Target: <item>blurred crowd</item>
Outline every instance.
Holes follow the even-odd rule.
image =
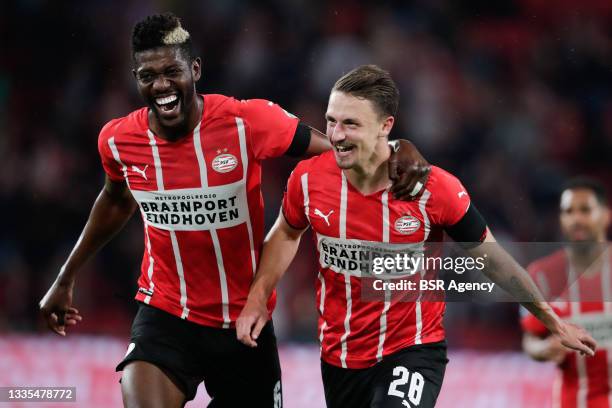
[[[587,173],[612,187],[612,3],[608,0],[559,1],[525,0],[510,2],[432,0],[375,2],[284,0],[251,1],[227,0],[186,1],[94,0],[75,2],[32,0],[3,3],[0,24],[2,51],[0,62],[0,210],[4,215],[0,237],[0,332],[39,330],[35,305],[52,281],[79,234],[104,178],[97,152],[97,134],[105,122],[141,106],[131,72],[130,34],[134,23],[148,14],[172,10],[183,19],[203,60],[203,76],[198,85],[199,92],[228,94],[240,98],[265,98],[277,102],[309,124],[324,130],[324,111],[331,86],[341,74],[360,64],[374,63],[390,70],[401,91],[400,113],[392,137],[411,139],[429,160],[459,176],[497,236],[504,241],[558,241],[557,202],[560,185],[570,176]],[[134,307],[133,300],[143,247],[141,220],[136,219],[79,274],[75,302],[85,316],[82,331],[126,336]],[[282,284],[275,320],[282,339],[315,341],[314,279],[315,261],[308,241]],[[479,346],[480,333],[488,333],[487,346],[518,347],[516,305],[450,304],[447,318],[451,346]],[[264,183],[267,225],[276,218],[284,183],[296,161],[281,158],[265,164]],[[490,342],[492,327],[499,336]]]

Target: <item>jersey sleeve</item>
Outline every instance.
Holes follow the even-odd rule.
[[[289,177],[283,197],[282,206],[282,212],[287,223],[292,227],[296,229],[305,229],[309,224],[309,220],[306,214],[306,210],[302,185],[302,183],[308,183],[308,173],[304,169],[303,162],[300,162]]]
[[[120,182],[124,181],[124,176],[119,164],[114,157],[109,144],[109,140],[113,137],[112,131],[113,132],[117,125],[117,120],[114,120],[107,123],[100,132],[98,139],[98,150],[100,155],[103,168],[109,179],[115,182]]]
[[[427,207],[431,223],[437,225],[444,227],[449,227],[454,225],[460,221],[467,212],[470,206],[471,200],[469,195],[459,179],[438,167],[433,167],[426,189],[430,190],[431,200]]]
[[[255,157],[260,160],[280,156],[287,152],[294,138],[299,121],[297,117],[286,111],[278,105],[266,100],[261,99],[241,100],[240,114],[248,126],[248,132]]]

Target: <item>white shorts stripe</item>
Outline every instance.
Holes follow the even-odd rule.
[[[344,277],[345,279],[346,313],[344,323],[345,332],[341,337],[341,354],[340,358],[342,367],[347,369],[346,358],[348,352],[347,339],[350,333],[350,321],[352,310],[352,299],[350,275],[345,273]],[[340,208],[339,227],[339,235],[341,239],[346,239],[347,196],[348,192],[346,176],[341,171],[342,180]]]
[[[247,183],[247,172],[249,163],[244,124],[242,118],[236,117],[236,121],[239,139],[241,155],[241,159],[243,168],[243,175],[242,182]],[[246,207],[247,214],[246,219],[246,223],[248,234],[250,247],[251,259],[251,263],[253,275],[256,273],[256,260],[252,227],[248,204]]]
[[[229,328],[230,324],[229,307],[229,301],[227,281],[223,260],[221,249],[218,237],[216,230],[211,230],[211,236],[213,244],[217,262],[219,272],[221,293],[222,308],[223,320],[224,318],[223,328]]]

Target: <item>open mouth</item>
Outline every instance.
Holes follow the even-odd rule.
[[[154,99],[155,104],[158,108],[158,111],[161,113],[169,116],[178,113],[180,101],[177,95],[176,94],[163,97],[158,97]]]
[[[334,149],[340,154],[347,154],[352,151],[355,147],[354,145],[334,145]]]

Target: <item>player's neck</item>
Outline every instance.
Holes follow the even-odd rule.
[[[151,110],[148,111],[149,119],[149,127],[156,136],[169,141],[175,141],[180,139],[189,135],[201,120],[203,113],[203,108],[204,102],[202,97],[196,93],[195,96],[195,102],[191,104],[191,108],[186,115],[187,118],[184,122],[183,126],[172,127],[172,128],[162,126],[157,119]]]
[[[371,194],[387,188],[390,182],[388,170],[388,161],[390,153],[386,140],[384,143],[379,143],[375,151],[370,158],[348,170],[343,170],[345,174],[352,186],[365,195]]]
[[[608,248],[608,244],[604,242],[578,243],[569,247],[569,256],[572,267],[582,276],[588,277],[596,275],[601,271],[604,259],[604,258],[609,257]]]

